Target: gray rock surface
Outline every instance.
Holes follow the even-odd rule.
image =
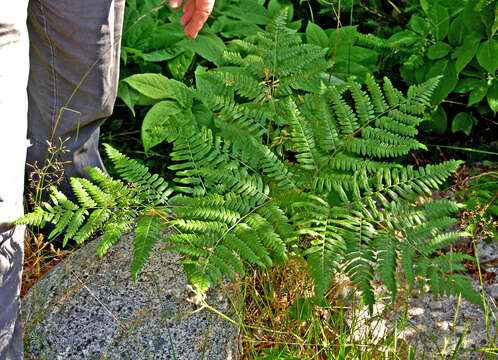
[[[126,234],[101,261],[97,255],[98,239],[89,243],[59,264],[39,281],[23,299],[23,317],[25,329],[26,354],[35,359],[190,359],[238,359],[239,350],[238,346],[239,328],[206,308],[202,309],[191,300],[193,294],[189,287],[177,254],[169,251],[163,251],[164,243],[158,244],[154,249],[150,259],[134,284],[129,269],[132,256],[132,237]],[[227,287],[216,286],[209,290],[207,298],[208,304],[234,320],[238,319],[226,291]]]
[[[498,315],[498,275],[482,283],[489,313],[487,324],[484,310],[463,298],[459,299],[455,296],[442,296],[436,299],[429,290],[424,296],[414,295],[398,294],[398,301],[392,305],[384,285],[376,284],[376,296],[381,300],[375,305],[372,317],[365,307],[360,311],[356,306],[352,306],[346,319],[348,325],[354,322],[356,331],[351,335],[351,341],[381,342],[388,334],[396,334],[398,341],[402,341],[414,347],[416,359],[456,359],[460,360],[491,359],[498,358],[498,350],[496,346],[498,338],[497,323],[494,316]],[[483,241],[477,245],[482,269],[490,273],[498,274],[498,243],[487,244]],[[479,280],[472,280],[475,291],[482,292]]]

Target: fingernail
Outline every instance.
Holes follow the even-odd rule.
[[[180,1],[176,0],[171,0],[170,3],[170,5],[171,7],[176,9],[177,8],[180,6]]]

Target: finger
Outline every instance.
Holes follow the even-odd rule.
[[[199,0],[196,2],[196,6],[200,11],[207,12],[208,16],[210,15],[214,7],[214,0]]]
[[[196,9],[197,11],[193,14],[192,18],[187,24],[185,27],[185,35],[194,38],[196,38],[199,32],[204,24],[207,20],[210,13],[209,11],[202,11],[198,9]]]
[[[184,5],[183,10],[183,15],[180,20],[181,25],[185,26],[191,19],[194,13],[195,9],[195,0],[188,0],[186,4]]]
[[[193,15],[191,20],[187,22],[187,25],[185,29],[185,34],[194,38],[196,37],[198,33],[201,29],[209,16],[211,14],[214,7],[214,0],[196,0],[196,7]]]
[[[170,0],[169,3],[171,8],[176,9],[180,7],[183,1],[184,0]]]

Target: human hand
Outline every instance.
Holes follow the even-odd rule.
[[[184,34],[195,39],[204,24],[211,13],[214,6],[215,0],[187,0],[183,8],[183,15],[180,20],[181,24],[185,27]],[[170,6],[175,9],[178,8],[182,5],[183,0],[170,0]]]

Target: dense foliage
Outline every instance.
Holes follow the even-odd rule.
[[[463,254],[439,251],[467,234],[448,230],[456,221],[449,216],[459,208],[455,202],[430,199],[431,192],[456,170],[460,162],[452,160],[440,164],[417,167],[405,164],[404,157],[413,151],[426,148],[416,138],[426,107],[440,83],[440,76],[410,87],[405,96],[386,77],[381,84],[368,74],[364,84],[351,79],[344,81],[330,76],[329,49],[314,43],[304,43],[299,33],[288,25],[288,11],[285,7],[262,31],[251,37],[232,41],[216,69],[197,66],[194,87],[156,73],[136,74],[122,80],[134,92],[155,102],[145,116],[142,135],[146,151],[170,142],[173,147],[169,169],[176,174],[171,184],[110,146],[105,148],[124,182],[107,177],[97,169],[88,170],[96,185],[85,179],[72,179],[72,186],[78,202],[73,202],[55,188],[51,200],[17,222],[37,225],[47,221],[56,224],[52,237],[65,231],[65,238],[82,242],[99,229],[104,232],[99,252],[102,256],[136,221],[132,272],[135,278],[165,229],[172,228],[176,232],[164,239],[175,250],[184,256],[183,264],[190,281],[201,291],[224,276],[244,275],[248,263],[264,267],[280,262],[291,254],[306,258],[317,296],[323,296],[338,272],[346,273],[357,286],[369,307],[374,303],[373,280],[377,272],[395,299],[400,283],[399,265],[410,287],[417,281],[422,290],[427,282],[434,294],[461,294],[477,304],[481,298],[473,289],[460,263],[471,258]]]
[[[431,103],[437,107],[433,114],[431,128],[442,135],[447,129],[449,106],[436,106],[448,99],[448,104],[462,104],[460,113],[452,111],[451,131],[462,131],[468,136],[478,121],[476,115],[496,114],[498,110],[498,80],[497,76],[498,62],[496,55],[498,51],[498,41],[495,37],[498,27],[497,2],[485,0],[469,0],[453,1],[439,0],[429,2],[421,1],[420,6],[415,8],[407,24],[388,38],[384,39],[370,35],[360,37],[359,41],[372,47],[386,52],[390,67],[400,65],[401,78],[408,84],[415,84],[438,75],[444,76],[431,99]]]

